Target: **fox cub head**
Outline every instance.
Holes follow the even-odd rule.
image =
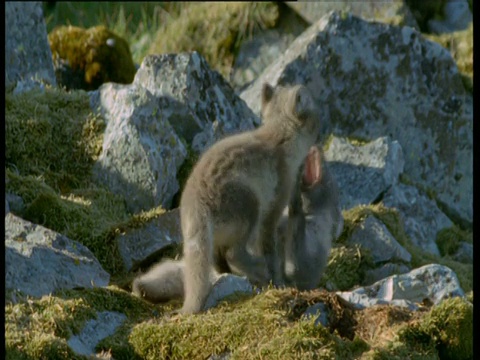
[[[266,82],[262,89],[261,105],[262,124],[273,124],[276,126],[285,126],[291,129],[298,129],[302,132],[308,133],[312,136],[317,137],[320,129],[319,111],[309,90],[304,85],[284,86],[279,86],[273,87]]]

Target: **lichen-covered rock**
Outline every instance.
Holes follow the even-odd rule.
[[[398,177],[403,171],[404,161],[401,147],[397,141],[391,141],[386,137],[382,137],[363,145],[354,145],[344,138],[338,138],[333,136],[325,153],[325,158],[328,162],[332,173],[337,181],[340,192],[340,201],[342,209],[348,209],[361,204],[367,205],[374,201],[391,186],[398,182]]]
[[[180,213],[178,207],[150,221],[140,228],[130,230],[125,233],[118,236],[117,240],[119,251],[122,257],[125,269],[129,271],[134,267],[140,266],[148,258],[170,245],[181,244],[182,238],[180,224]]]
[[[73,89],[94,90],[104,83],[111,82],[129,84],[133,81],[136,70],[130,51],[128,43],[122,38],[113,33],[104,26],[98,26],[87,29],[73,26],[59,26],[52,30],[48,36],[53,59],[57,83],[67,89]]]
[[[56,84],[52,60],[52,54],[48,44],[46,28],[42,8],[41,2],[5,2],[5,88],[9,90],[15,88],[15,91],[24,91],[29,89],[42,82],[54,85]]]
[[[396,208],[399,212],[403,220],[405,232],[411,239],[413,244],[430,253],[436,255],[440,255],[438,247],[435,241],[438,233],[440,230],[451,227],[453,225],[450,219],[439,209],[434,201],[428,198],[415,187],[400,183],[388,190],[383,199],[383,204],[388,207]]]
[[[473,189],[472,132],[473,117],[470,110],[472,106],[457,67],[449,52],[439,44],[426,40],[415,29],[365,21],[349,14],[333,12],[323,17],[309,28],[292,43],[283,56],[269,66],[241,96],[255,113],[259,115],[261,86],[265,81],[275,85],[280,84],[303,83],[312,91],[321,109],[321,116],[326,132],[342,136],[351,136],[366,139],[373,139],[387,135],[401,144],[405,159],[405,172],[413,182],[434,189],[449,215],[472,226],[473,210],[471,194]]]
[[[310,23],[314,23],[327,13],[333,10],[341,11],[346,10],[357,16],[365,19],[378,21],[398,25],[407,25],[414,28],[419,28],[414,17],[404,0],[389,0],[385,1],[369,0],[365,1],[351,0],[338,0],[336,1],[312,1],[286,2],[286,4],[294,9],[306,20]]]
[[[5,216],[5,289],[21,290],[25,294],[38,297],[49,294],[57,290],[79,287],[91,288],[95,286],[107,286],[110,278],[109,274],[105,272],[90,250],[81,244],[46,228],[29,222],[10,213]]]
[[[146,56],[135,77],[134,83],[147,89],[159,100],[159,108],[161,113],[166,113],[168,119],[179,135],[189,141],[192,139],[192,148],[199,153],[214,142],[230,134],[251,129],[260,121],[237,95],[221,75],[211,69],[203,57],[196,52],[175,54],[153,55]]]
[[[408,263],[411,261],[411,254],[402,246],[396,240],[383,223],[373,216],[368,216],[353,232],[348,240],[349,243],[356,243],[369,250],[375,263],[379,263],[389,261],[402,261]]]
[[[103,85],[99,90],[91,93],[91,107],[100,112],[107,121],[104,137],[102,151],[93,169],[94,180],[107,186],[113,193],[123,195],[126,200],[128,211],[133,213],[162,205],[165,209],[169,207],[172,199],[179,187],[176,177],[177,172],[187,155],[185,147],[167,120],[163,118],[156,100],[149,91],[134,84],[128,85],[121,85],[110,83]]]
[[[253,293],[253,287],[246,277],[242,277],[231,274],[221,274],[214,284],[212,289],[206,301],[204,306],[204,310],[217,306],[220,301],[226,297],[236,293],[251,294]]]
[[[406,274],[394,275],[379,281],[370,286],[359,288],[349,292],[338,292],[337,294],[346,300],[352,303],[358,308],[362,308],[380,304],[390,304],[400,306],[405,306],[412,310],[418,309],[417,303],[421,303],[425,301],[437,305],[443,300],[448,298],[457,296],[464,297],[465,295],[460,285],[456,274],[448,267],[436,264],[429,264],[413,270]]]
[[[88,320],[79,334],[74,335],[68,339],[67,344],[76,354],[87,356],[94,356],[96,352],[95,349],[96,345],[103,339],[114,334],[118,327],[127,319],[126,315],[118,312],[108,311],[97,312],[97,319]]]

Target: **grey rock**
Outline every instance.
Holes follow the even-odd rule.
[[[88,320],[79,334],[71,337],[67,342],[68,346],[77,354],[87,356],[95,356],[95,347],[100,341],[109,336],[114,334],[116,330],[127,318],[125,314],[117,312],[105,311],[97,313],[97,319]]]
[[[41,85],[43,83],[54,85],[56,84],[51,52],[47,37],[46,25],[44,20],[41,2],[10,2],[5,2],[5,88],[12,89],[16,92],[22,92]]]
[[[133,270],[152,257],[158,252],[170,245],[174,244],[178,244],[182,242],[182,238],[180,224],[180,216],[179,209],[176,208],[150,221],[140,228],[128,230],[126,233],[122,234],[117,237],[118,248],[123,260],[124,265],[127,271]]]
[[[328,310],[325,304],[321,302],[319,302],[307,308],[302,317],[306,318],[308,319],[312,317],[316,317],[314,324],[318,326],[319,324],[324,325],[322,326],[327,327],[329,323],[328,320]]]
[[[448,50],[438,44],[425,39],[415,30],[409,27],[400,27],[365,21],[349,14],[330,13],[315,23],[296,39],[279,59],[272,64],[240,95],[255,113],[259,114],[261,85],[266,81],[273,85],[303,83],[312,91],[320,108],[324,128],[322,133],[334,133],[339,136],[349,136],[367,139],[373,139],[387,135],[401,144],[405,158],[405,172],[413,182],[436,189],[449,217],[455,216],[471,227],[473,218],[473,207],[471,194],[473,190],[473,137],[472,96],[465,91],[457,65]]]
[[[473,263],[473,245],[469,243],[465,242],[461,242],[459,248],[455,254],[453,255],[453,259],[462,263]]]
[[[443,229],[453,226],[451,220],[437,207],[436,203],[425,196],[415,187],[399,183],[388,191],[383,198],[383,204],[388,207],[396,208],[399,212],[403,220],[405,231],[415,245],[428,252],[435,255],[440,255],[438,247],[435,241],[438,232]]]
[[[179,189],[176,174],[187,155],[187,150],[169,123],[158,110],[157,101],[148,90],[134,84],[130,85],[120,85],[112,83],[108,83],[101,86],[98,91],[90,92],[92,109],[100,112],[107,121],[107,125],[105,130],[102,151],[93,169],[93,177],[95,181],[106,186],[114,193],[123,195],[126,200],[127,210],[133,213],[143,210],[147,210],[160,205],[166,208],[170,206],[173,197]]]
[[[79,287],[91,288],[95,286],[107,286],[110,278],[109,274],[105,272],[90,250],[81,244],[53,231],[22,219],[10,213],[5,216],[5,289],[21,290],[25,294],[38,297],[49,294],[57,290]]]
[[[348,241],[350,243],[355,244],[359,244],[364,248],[370,250],[373,260],[375,263],[390,261],[402,261],[407,263],[411,261],[411,255],[404,247],[400,245],[383,223],[373,216],[368,216],[360,226],[352,234]]]
[[[25,208],[25,205],[23,199],[18,195],[11,193],[6,193],[6,202],[8,202],[9,210],[17,214],[21,214]]]
[[[382,137],[375,140],[362,146],[355,146],[346,139],[333,136],[328,148],[325,152],[325,158],[329,163],[329,167],[337,181],[340,190],[341,208],[348,209],[361,204],[369,204],[374,201],[391,186],[398,182],[398,175],[403,172],[404,162],[403,155],[401,147],[397,141],[391,141],[386,137]]]
[[[9,213],[10,211],[9,203],[8,202],[6,198],[5,201],[5,215]]]
[[[204,310],[217,306],[219,302],[223,300],[226,297],[238,292],[248,294],[253,294],[253,287],[246,277],[242,277],[226,273],[219,276],[214,285],[206,301],[204,306]]]
[[[147,89],[158,99],[160,112],[165,112],[166,116],[179,135],[192,142],[192,147],[197,153],[201,153],[208,146],[227,135],[242,131],[253,129],[260,121],[237,95],[221,75],[211,69],[203,57],[196,52],[175,54],[151,55],[146,56],[135,76],[134,83]]]
[[[473,16],[468,4],[467,0],[450,0],[445,3],[444,8],[444,20],[438,20],[432,19],[428,21],[428,27],[431,32],[439,34],[442,33],[448,33],[461,30],[465,30],[473,20]]]
[[[405,306],[412,310],[418,309],[416,303],[420,303],[426,300],[437,306],[444,299],[457,296],[464,297],[465,295],[460,285],[456,274],[448,267],[436,264],[430,264],[413,270],[405,274],[391,276],[377,282],[370,286],[359,288],[349,292],[337,292],[338,295],[355,305],[358,308],[363,308],[378,304],[390,304],[398,306]]]
[[[362,1],[354,0],[335,0],[337,1],[286,2],[286,4],[294,9],[306,20],[310,23],[314,23],[327,13],[333,10],[342,11],[347,11],[355,15],[365,19],[397,24],[400,23],[416,28],[418,28],[416,21],[409,9],[404,0],[381,0],[383,1],[373,0]]]
[[[368,285],[376,282],[392,275],[408,273],[411,268],[404,264],[391,263],[387,263],[378,268],[367,270],[365,276],[364,283]]]

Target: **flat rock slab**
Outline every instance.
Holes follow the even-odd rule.
[[[68,346],[75,352],[80,355],[89,356],[95,355],[95,347],[100,341],[109,336],[114,334],[117,328],[127,319],[126,315],[121,313],[108,311],[105,311],[97,313],[97,318],[87,321],[81,332],[77,335],[71,337],[67,342]]]
[[[81,244],[42,226],[34,224],[10,213],[5,216],[5,288],[19,290],[28,295],[39,297],[49,294],[57,290],[79,287],[91,288],[95,286],[102,287],[108,285],[110,276],[101,266],[90,250]]]
[[[436,264],[430,264],[413,270],[405,274],[391,276],[379,281],[368,287],[363,287],[347,292],[338,292],[337,294],[354,305],[358,308],[363,308],[379,304],[388,304],[407,307],[412,310],[418,309],[417,303],[421,303],[427,300],[431,303],[437,305],[444,299],[457,296],[464,297],[465,295],[460,285],[456,274],[448,267]]]

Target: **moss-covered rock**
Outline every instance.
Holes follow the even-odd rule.
[[[222,3],[193,3],[183,8],[179,16],[175,18],[163,28],[159,29],[157,37],[150,47],[149,54],[176,53],[187,51],[197,51],[204,57],[212,68],[218,71],[227,79],[234,60],[234,56],[238,50],[242,41],[250,37],[255,30],[274,27],[278,19],[279,13],[276,3],[266,2],[261,3],[247,2]]]
[[[122,38],[113,33],[104,26],[97,26],[87,29],[71,26],[59,26],[51,31],[48,37],[51,49],[58,84],[69,89],[95,90],[102,84],[106,82],[113,82],[127,84],[132,82],[136,71],[130,51],[128,43]]]

